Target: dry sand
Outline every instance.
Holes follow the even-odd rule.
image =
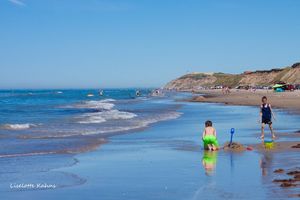
[[[195,102],[202,102],[221,103],[233,105],[239,105],[258,106],[261,104],[261,100],[262,96],[267,96],[270,104],[275,108],[281,108],[289,110],[293,112],[300,113],[300,91],[287,92],[275,93],[270,90],[258,90],[254,92],[249,90],[237,90],[233,89],[229,94],[223,94],[221,90],[204,90],[198,91],[199,95],[195,95],[190,101]]]

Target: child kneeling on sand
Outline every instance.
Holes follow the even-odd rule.
[[[215,128],[212,126],[212,122],[209,120],[205,122],[205,128],[203,132],[202,138],[204,145],[204,149],[212,151],[218,150],[218,143],[217,139],[216,132]]]

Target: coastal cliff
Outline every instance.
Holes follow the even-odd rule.
[[[166,84],[164,88],[171,90],[175,89],[176,90],[187,91],[196,90],[205,87],[211,87],[220,85],[232,87],[243,86],[270,86],[277,82],[283,82],[293,84],[300,84],[300,63],[296,63],[291,66],[287,67],[268,70],[247,71],[241,74],[237,74],[217,73],[204,73],[196,72],[187,74],[180,77]]]

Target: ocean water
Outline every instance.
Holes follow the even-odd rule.
[[[0,134],[1,136],[0,145],[7,148],[0,148],[0,157],[8,157],[44,154],[79,152],[88,150],[103,142],[102,138],[108,136],[145,128],[154,123],[179,117],[180,113],[176,111],[179,105],[167,104],[158,104],[157,102],[166,97],[151,97],[151,90],[146,89],[142,90],[140,96],[136,97],[134,89],[107,89],[101,97],[97,90],[32,90],[0,91]],[[17,144],[18,148],[14,148]]]
[[[73,200],[90,199],[109,199],[113,200],[126,199],[179,199],[281,199],[286,199],[289,194],[298,193],[297,188],[283,189],[271,181],[277,176],[272,172],[278,168],[295,168],[300,161],[297,152],[280,153],[249,151],[241,153],[232,153],[221,151],[210,154],[203,151],[201,137],[205,120],[212,120],[217,130],[220,145],[229,140],[231,127],[236,130],[233,140],[248,145],[259,143],[260,126],[257,122],[259,116],[257,107],[235,106],[177,101],[190,97],[190,93],[171,93],[158,97],[151,96],[149,90],[142,90],[143,97],[133,98],[135,90],[109,90],[108,97],[87,97],[87,93],[98,92],[85,90],[64,91],[58,94],[54,91],[39,91],[35,99],[34,92],[24,101],[17,96],[13,97],[3,91],[2,100],[6,105],[1,104],[1,146],[2,144],[0,163],[0,195],[5,199],[64,199],[70,196]],[[278,109],[274,111],[278,117],[274,127],[279,136],[278,141],[298,140],[291,134],[300,129],[299,124],[300,117]],[[21,183],[41,183],[54,184],[58,187],[54,189],[22,189],[10,188],[11,184]],[[12,126],[16,124],[25,125],[21,128]],[[101,145],[104,137],[109,142]],[[27,96],[30,92],[19,91]],[[265,137],[270,137],[268,129]],[[11,117],[3,117],[3,113]]]

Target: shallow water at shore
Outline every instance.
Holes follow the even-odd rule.
[[[0,149],[0,158],[36,155],[41,155],[61,153],[77,153],[92,150],[97,146],[103,143],[103,138],[115,134],[139,130],[161,121],[175,119],[179,117],[180,113],[176,111],[181,105],[168,104],[165,97],[161,97],[153,98],[150,94],[150,90],[141,90],[141,96],[135,97],[135,89],[111,89],[104,92],[105,96],[99,96],[97,90],[64,90],[60,91],[50,90],[34,90],[0,91],[0,146],[5,147]],[[158,103],[161,99],[165,99],[163,104]],[[95,94],[91,97],[86,95],[88,94]]]
[[[6,199],[30,198],[61,199],[71,195],[73,199],[266,199],[270,198],[281,199],[287,197],[289,192],[297,192],[292,189],[284,190],[271,181],[276,177],[272,171],[279,167],[295,167],[299,162],[298,152],[280,153],[260,153],[256,151],[247,151],[240,153],[232,153],[221,151],[214,154],[206,154],[202,149],[201,135],[204,121],[211,118],[217,130],[220,144],[229,140],[229,131],[233,126],[236,130],[233,140],[246,144],[258,143],[259,129],[257,107],[227,106],[213,104],[186,103],[177,111],[183,113],[180,118],[155,124],[149,128],[141,131],[110,137],[108,142],[95,151],[76,155],[77,163],[71,167],[62,166],[56,169],[50,169],[51,173],[66,172],[68,176],[59,178],[60,181],[71,181],[74,185],[45,190],[34,190],[2,192]],[[298,130],[299,115],[288,115],[282,111],[277,111],[278,121],[274,123],[275,130],[282,132],[292,132]],[[14,181],[21,182],[34,179],[36,171],[28,174],[32,179],[17,177]],[[55,182],[59,179],[44,175],[44,181]],[[281,137],[277,141],[285,141],[287,138]],[[160,105],[166,102],[161,100]],[[74,178],[72,181],[68,177]],[[33,166],[38,165],[34,162]]]

